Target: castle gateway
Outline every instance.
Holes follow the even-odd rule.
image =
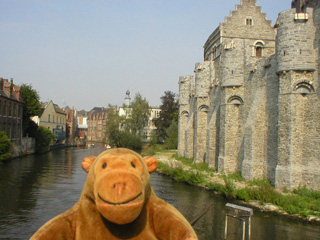
[[[320,0],[300,0],[292,1],[292,9],[281,12],[275,26],[271,26],[271,22],[256,4],[256,0],[241,0],[241,4],[221,23],[209,37],[204,46],[204,64],[197,63],[195,67],[195,77],[191,76],[179,77],[179,132],[178,155],[193,158],[197,163],[204,162],[222,172],[229,173],[239,171],[246,180],[266,177],[278,188],[292,189],[304,185],[311,189],[320,190],[320,92],[319,88],[320,48]]]

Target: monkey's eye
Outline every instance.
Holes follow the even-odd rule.
[[[131,166],[134,168],[136,168],[136,166],[134,162],[131,162]]]
[[[105,169],[107,167],[107,163],[103,163],[102,167]]]

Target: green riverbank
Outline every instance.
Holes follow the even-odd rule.
[[[235,173],[226,175],[217,173],[214,169],[209,168],[206,164],[193,164],[191,159],[177,157],[176,150],[157,150],[151,154],[159,160],[158,168],[158,172],[170,176],[176,181],[183,182],[210,190],[229,198],[240,200],[245,205],[260,209],[261,211],[272,212],[276,214],[286,215],[301,220],[320,224],[320,192],[309,190],[305,187],[301,187],[292,191],[278,191],[272,186],[268,180],[264,179],[256,179],[251,181],[247,181],[242,178],[240,173]]]

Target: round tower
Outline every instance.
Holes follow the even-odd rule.
[[[277,73],[279,77],[278,120],[278,159],[275,177],[275,187],[280,188],[293,189],[305,185],[313,189],[319,189],[320,175],[318,169],[320,150],[318,147],[320,143],[319,133],[320,135],[320,102],[317,95],[319,83],[317,71],[318,66],[317,47],[317,39],[319,36],[319,22],[318,11],[307,5],[307,1],[297,1],[297,7],[280,13],[278,18],[279,22],[277,40],[277,60],[278,64]]]
[[[315,63],[315,59],[313,50],[314,48],[314,42],[315,28],[313,22],[313,8],[307,8],[305,12],[301,13],[296,11],[296,9],[292,9],[284,11],[280,13],[278,18],[279,22],[277,38],[277,49],[276,47],[277,54],[278,68],[278,72],[294,70],[298,70],[314,71],[316,66]]]

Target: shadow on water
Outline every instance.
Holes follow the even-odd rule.
[[[75,148],[61,149],[42,155],[28,156],[0,165],[0,239],[27,239],[45,222],[68,209],[78,201],[87,175],[81,168],[81,162],[84,157],[91,155],[97,155],[104,150],[102,146],[89,149],[79,149]],[[191,222],[206,210],[206,214],[195,223],[194,227],[200,239],[224,239],[225,208],[226,200],[210,192],[181,183],[174,182],[169,178],[156,173],[151,176],[151,183],[157,196],[172,204]],[[252,239],[288,239],[292,240],[299,239],[320,239],[320,230],[319,226],[297,223],[286,218],[265,214],[255,211],[252,220]],[[238,224],[234,223],[229,229],[228,239],[239,239],[236,235],[239,231]]]

